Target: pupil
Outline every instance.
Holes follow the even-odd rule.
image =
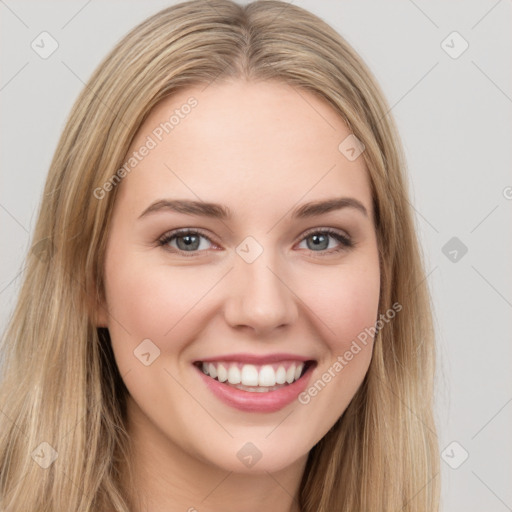
[[[190,250],[197,249],[198,247],[198,241],[199,237],[195,235],[184,235],[182,236],[177,238],[177,244],[180,249],[185,251]],[[182,239],[185,245],[181,247],[180,246],[180,242]]]
[[[312,245],[308,244],[308,248],[318,248],[321,246],[322,249],[326,249],[328,246],[328,239],[329,238],[324,235],[317,235],[315,234],[310,237],[314,242]],[[327,242],[327,244],[324,243]]]

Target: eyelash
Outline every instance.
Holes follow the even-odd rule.
[[[315,228],[304,233],[300,241],[301,242],[313,234],[317,234],[328,235],[340,242],[341,246],[337,248],[328,250],[318,251],[318,256],[323,257],[344,251],[352,248],[356,245],[351,238],[342,234],[337,231],[330,228]],[[171,249],[165,246],[175,238],[187,235],[198,235],[208,240],[211,244],[215,245],[211,239],[199,229],[195,229],[183,228],[185,229],[175,230],[164,234],[158,241],[158,245],[167,250],[171,250]],[[188,257],[193,257],[204,251],[184,251],[173,247],[171,253],[172,252]],[[317,251],[310,250],[310,252],[316,253]]]

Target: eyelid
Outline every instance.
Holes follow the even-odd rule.
[[[350,250],[354,248],[358,245],[346,231],[335,228],[323,227],[314,227],[302,233],[297,242],[297,244],[307,239],[312,234],[321,233],[326,234],[338,242],[338,247],[332,248],[330,250],[316,251],[311,250],[307,251],[313,258],[328,258]]]
[[[157,239],[157,243],[162,247],[167,250],[166,245],[173,239],[181,234],[196,234],[206,239],[213,245],[217,245],[211,237],[205,231],[200,228],[179,228],[177,229],[168,231],[161,236]],[[204,253],[206,250],[198,251],[192,251],[188,252],[173,248],[172,252],[182,255],[188,256],[192,256]]]
[[[309,235],[316,233],[327,233],[331,235],[337,235],[342,237],[348,240],[348,241],[352,241],[352,237],[345,231],[340,229],[325,227],[314,227],[316,228],[311,228],[302,233],[297,241],[301,241]]]
[[[313,227],[301,233],[301,234],[294,244],[304,241],[309,235],[317,233],[323,233],[336,239],[341,246],[337,248],[325,251],[318,251],[317,256],[321,257],[331,255],[355,247],[356,245],[351,236],[345,231],[336,228],[320,227]],[[181,234],[196,234],[206,239],[213,245],[217,245],[207,233],[202,228],[180,228],[166,232],[156,240],[161,247],[167,250],[166,245],[173,239]],[[198,251],[183,251],[179,249],[173,248],[172,252],[188,257],[195,256],[205,253],[209,249]],[[317,253],[317,251],[310,251],[312,254]]]

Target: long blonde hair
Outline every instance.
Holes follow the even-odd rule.
[[[376,335],[373,355],[367,376],[345,412],[320,442],[312,448],[300,488],[299,500],[302,512],[432,512],[438,510],[439,492],[438,446],[433,415],[433,397],[435,348],[430,301],[408,196],[408,188],[399,140],[387,105],[370,72],[352,48],[325,22],[303,9],[277,0],[264,0],[241,6],[229,0],[194,0],[169,7],[152,16],[128,33],[98,67],[75,103],[51,163],[18,302],[2,341],[3,367],[0,372],[0,507],[3,512],[92,510],[130,511],[120,471],[129,464],[129,439],[126,431],[125,386],[115,363],[107,330],[95,328],[94,312],[104,297],[103,270],[106,239],[118,186],[99,200],[92,194],[120,168],[136,132],[156,104],[179,89],[224,79],[276,80],[317,95],[331,104],[362,143],[373,194],[381,269],[380,313],[399,303],[404,309]]]

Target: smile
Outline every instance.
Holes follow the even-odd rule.
[[[247,364],[232,362],[201,362],[201,369],[204,374],[216,379],[220,382],[232,385],[238,389],[256,392],[265,392],[277,389],[286,385],[291,384],[300,378],[305,367],[305,363],[300,361],[285,361],[278,363],[261,365]]]
[[[312,360],[272,356],[265,361],[258,362],[256,357],[245,357],[248,361],[237,360],[233,357],[208,360],[193,362],[199,374],[211,392],[226,404],[245,411],[254,412],[271,412],[276,411],[291,403],[306,386],[313,369],[316,365],[316,361]]]

